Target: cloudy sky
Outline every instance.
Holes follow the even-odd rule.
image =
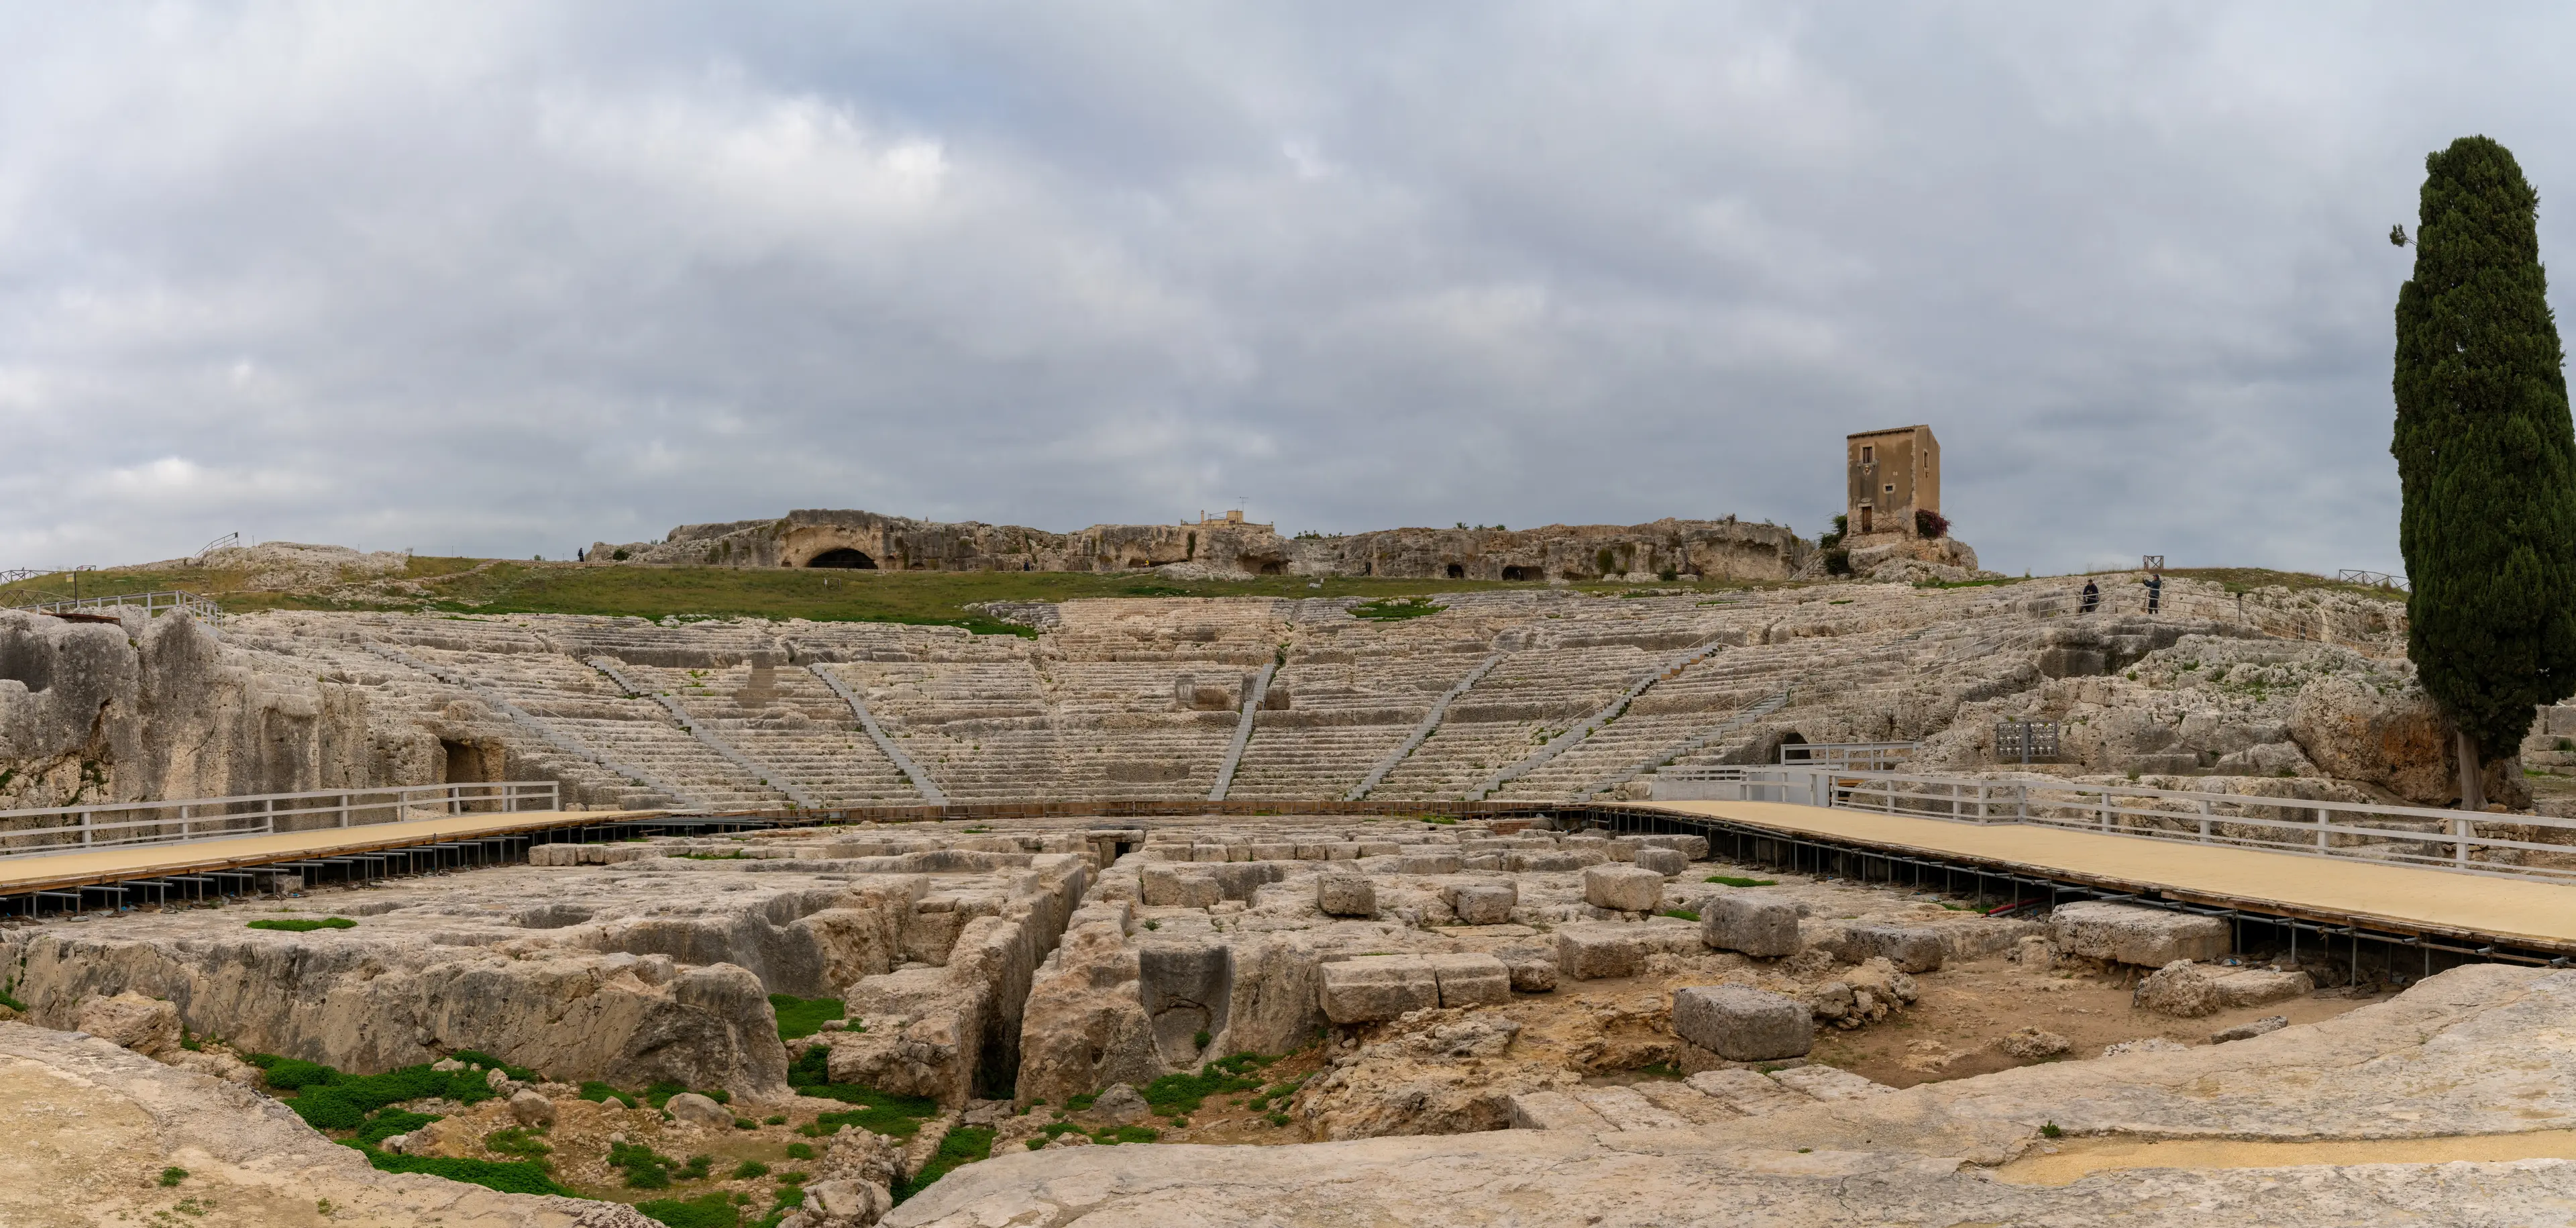
[[[2569,10],[2479,5],[2474,22],[2419,6],[2082,5],[1290,4],[39,4],[0,3],[0,568],[178,556],[221,534],[448,553],[561,557],[589,541],[657,538],[672,525],[828,506],[1051,527],[1172,519],[1240,503],[1285,531],[1734,515],[1817,531],[1839,507],[1844,433],[1927,421],[1945,445],[1945,510],[1991,568],[2052,572],[2162,551],[2176,563],[2396,568],[2389,322],[2426,153],[2470,132],[2505,141],[2542,192],[2544,254],[2576,248],[2576,92]]]

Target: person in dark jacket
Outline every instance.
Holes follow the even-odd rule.
[[[2099,588],[2089,577],[2082,591],[2080,614],[2090,614],[2096,611],[2100,600]]]
[[[2147,600],[2146,608],[2149,615],[2159,612],[2162,584],[2160,572],[2151,571],[2144,583]]]

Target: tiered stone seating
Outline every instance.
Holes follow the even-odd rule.
[[[864,733],[849,706],[806,669],[762,663],[711,669],[680,669],[630,665],[623,670],[638,682],[672,698],[742,754],[799,786],[820,806],[913,803],[920,799],[910,782]]]
[[[395,643],[422,638],[403,616],[368,615],[354,621],[344,616],[278,612],[233,619],[227,629],[228,646],[244,652],[292,662],[296,672],[322,671],[325,678],[360,689],[377,712],[405,713],[442,734],[469,735],[477,742],[497,742],[505,749],[505,775],[512,779],[554,779],[560,786],[564,805],[627,810],[685,805],[683,798],[654,789],[558,746],[546,736],[552,730],[522,723],[492,710],[474,693],[367,651],[362,645],[371,639]],[[427,629],[449,644],[512,644],[540,651],[543,646],[522,628],[445,619],[447,626]]]
[[[785,806],[786,793],[752,776],[673,723],[668,714],[650,700],[627,697],[602,674],[574,658],[548,653],[482,653],[414,646],[406,652],[475,680],[593,749],[612,763],[630,766],[680,793],[682,802],[692,806],[731,809]]]
[[[1275,707],[1256,715],[1255,730],[1230,792],[1230,797],[1325,798],[1339,796],[1407,737],[1436,700],[1482,657],[1482,645],[1467,640],[1468,653],[1381,651],[1355,654],[1335,649],[1316,656],[1293,655],[1271,683]]]

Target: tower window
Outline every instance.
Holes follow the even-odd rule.
[[[1861,462],[1865,465],[1874,463],[1874,445],[1861,445]]]

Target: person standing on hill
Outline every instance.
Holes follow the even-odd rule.
[[[2162,582],[2160,573],[2151,569],[2144,583],[2147,599],[2146,610],[2151,615],[2159,612]]]
[[[2096,611],[2100,600],[2099,589],[2094,581],[2088,578],[2081,595],[2080,613],[2088,615]]]

